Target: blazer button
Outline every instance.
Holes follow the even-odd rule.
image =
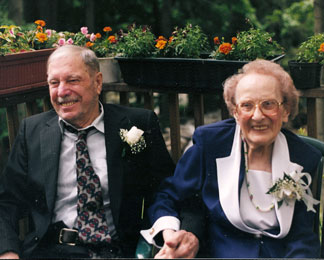
[[[40,238],[36,236],[35,238],[34,236],[34,240],[37,242],[39,239]]]
[[[263,238],[262,237],[262,235],[260,234],[256,234],[253,236],[257,239]]]

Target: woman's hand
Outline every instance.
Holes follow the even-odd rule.
[[[199,246],[199,241],[196,236],[192,233],[184,230],[176,231],[168,229],[163,231],[164,244],[160,251],[155,256],[155,258],[163,259],[182,258],[194,258],[198,252]]]

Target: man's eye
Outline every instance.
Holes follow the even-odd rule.
[[[51,86],[54,86],[59,84],[58,81],[49,81],[49,83],[47,83]]]

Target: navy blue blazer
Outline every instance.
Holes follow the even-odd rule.
[[[174,175],[163,182],[153,204],[149,210],[149,217],[152,224],[159,218],[163,216],[173,216],[180,218],[178,212],[183,205],[193,205],[191,211],[198,212],[197,203],[191,203],[200,197],[202,203],[202,207],[205,212],[205,220],[202,224],[206,230],[204,239],[209,249],[209,257],[222,258],[247,258],[270,257],[284,258],[294,257],[298,258],[319,257],[319,241],[313,230],[314,213],[306,210],[305,202],[297,201],[285,209],[284,202],[279,211],[276,204],[276,213],[280,227],[275,230],[267,230],[269,234],[279,235],[280,239],[262,235],[257,235],[246,232],[238,228],[237,222],[232,215],[240,216],[239,211],[239,192],[243,182],[245,165],[243,153],[240,154],[237,176],[233,171],[224,172],[222,179],[216,169],[231,168],[235,162],[231,159],[231,154],[236,127],[235,119],[230,119],[197,128],[193,137],[194,145],[188,149],[178,163]],[[291,132],[283,129],[280,134],[287,140],[287,154],[291,160],[284,164],[303,167],[303,172],[308,172],[313,176],[321,156],[317,150],[305,143],[297,136]],[[220,198],[225,195],[232,198],[224,203]],[[231,189],[224,190],[227,183],[234,183]],[[225,168],[221,168],[221,161],[225,161]]]

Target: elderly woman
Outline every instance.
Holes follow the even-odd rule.
[[[209,248],[209,257],[220,258],[256,258],[260,257],[291,258],[319,257],[319,240],[313,231],[314,210],[313,205],[319,203],[312,196],[308,185],[315,171],[321,156],[319,152],[305,143],[297,136],[288,130],[282,129],[282,125],[297,114],[298,94],[288,73],[275,63],[263,60],[256,60],[244,66],[241,72],[227,79],[224,86],[224,97],[229,111],[234,118],[197,128],[193,137],[194,144],[183,156],[178,163],[174,176],[167,178],[156,196],[155,203],[151,206],[149,214],[153,227],[149,230],[142,231],[142,235],[151,243],[155,243],[156,235],[163,231],[164,239],[167,233],[179,229],[179,208],[186,202],[200,197],[206,216],[204,223],[207,235],[203,238]],[[167,257],[171,249],[166,242],[157,257],[161,258]],[[192,211],[201,211],[193,206]]]

